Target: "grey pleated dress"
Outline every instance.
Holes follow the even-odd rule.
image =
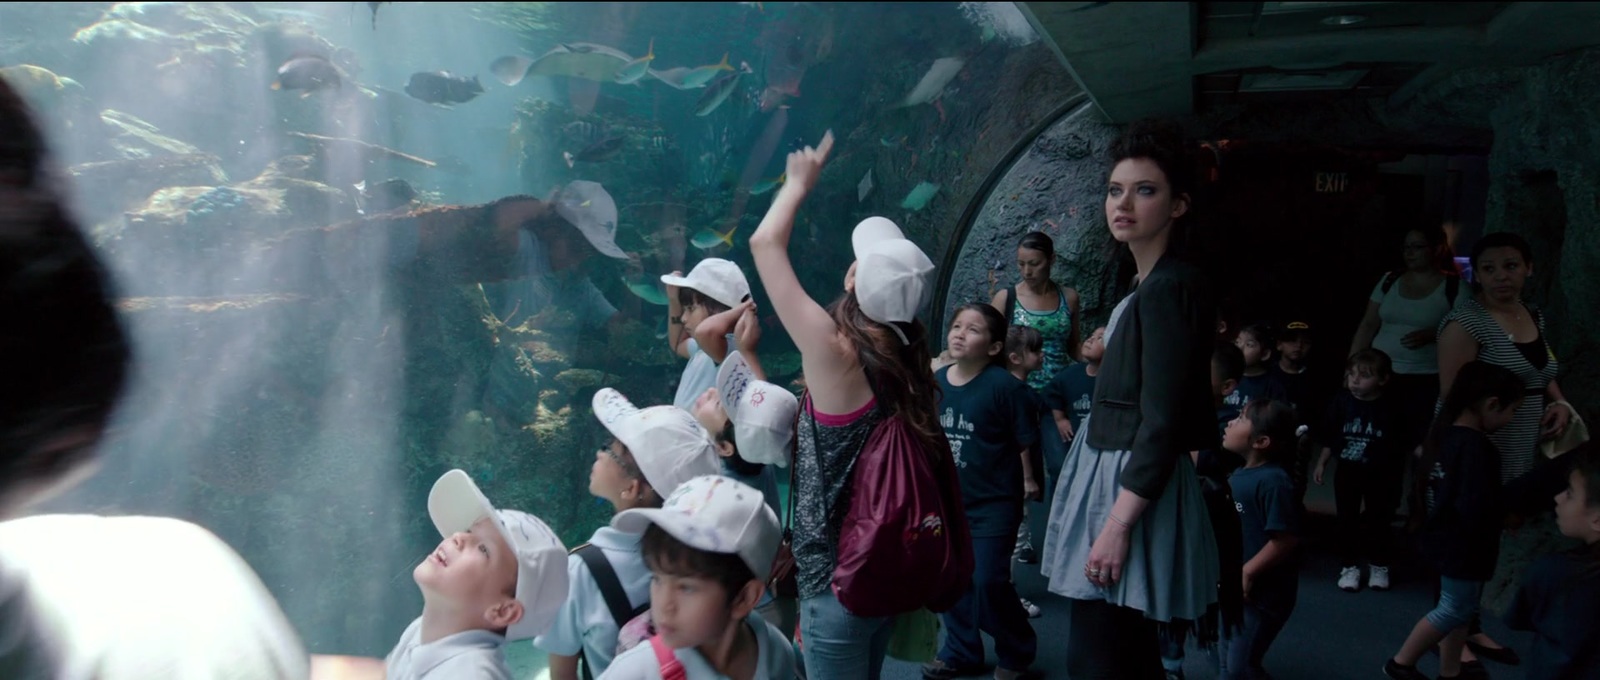
[[[1147,618],[1165,622],[1174,619],[1196,620],[1216,601],[1219,566],[1215,539],[1191,456],[1178,455],[1177,466],[1160,498],[1151,503],[1130,531],[1130,546],[1121,580],[1106,589],[1091,584],[1083,572],[1094,541],[1105,524],[1120,490],[1119,476],[1131,453],[1125,450],[1101,451],[1087,445],[1087,430],[1094,424],[1086,417],[1065,459],[1050,514],[1040,567],[1051,592],[1074,599],[1101,600],[1142,611]],[[1121,315],[1136,292],[1117,305],[1107,325],[1106,343],[1109,348]]]

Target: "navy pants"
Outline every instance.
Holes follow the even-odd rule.
[[[1282,630],[1295,608],[1298,592],[1298,580],[1291,574],[1282,583],[1268,588],[1255,587],[1250,601],[1244,604],[1242,625],[1233,635],[1223,641],[1223,679],[1228,680],[1260,680],[1271,677],[1263,670],[1263,659],[1271,645]]]
[[[974,565],[973,584],[953,608],[940,615],[947,634],[937,657],[950,667],[967,668],[983,665],[985,660],[984,646],[979,632],[986,633],[994,639],[999,666],[1012,671],[1026,671],[1036,658],[1037,639],[1011,580],[1010,573],[1015,531],[1005,536],[972,538]]]

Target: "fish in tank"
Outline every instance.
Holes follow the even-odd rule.
[[[1043,95],[1025,74],[1071,83],[1061,64],[1004,3],[343,3],[20,3],[0,6],[0,74],[38,113],[80,219],[114,278],[118,309],[135,341],[137,369],[93,477],[32,511],[181,517],[209,529],[247,560],[314,655],[382,659],[422,607],[412,572],[439,542],[423,504],[433,483],[449,470],[463,470],[498,504],[539,516],[571,547],[608,521],[613,508],[588,494],[589,470],[607,437],[589,406],[596,391],[613,387],[639,405],[670,404],[685,366],[664,333],[669,302],[659,278],[717,256],[743,268],[759,308],[767,302],[745,241],[783,185],[786,153],[832,130],[839,143],[789,247],[803,284],[821,300],[836,297],[851,256],[849,230],[866,215],[888,215],[932,253],[1006,150],[998,141],[1017,137],[1073,95],[1069,85]],[[772,383],[800,392],[800,355],[775,318],[763,312],[762,361]],[[519,678],[545,674],[546,656],[526,640],[506,647]]]

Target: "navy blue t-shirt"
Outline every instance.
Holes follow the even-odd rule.
[[[1270,372],[1276,376],[1276,380],[1281,387],[1285,398],[1297,408],[1298,424],[1310,425],[1318,415],[1326,412],[1326,405],[1330,390],[1326,381],[1322,380],[1309,368],[1297,374],[1287,372],[1282,369],[1280,364],[1275,362]]]
[[[1500,456],[1495,446],[1482,431],[1452,425],[1441,434],[1437,454],[1427,481],[1425,501],[1427,516],[1421,543],[1422,551],[1442,576],[1461,580],[1488,581],[1494,575],[1501,535]]]
[[[1241,412],[1250,401],[1260,398],[1288,401],[1288,396],[1280,377],[1279,373],[1269,368],[1265,373],[1257,376],[1242,376],[1234,392],[1224,398],[1224,405]]]
[[[1334,399],[1330,405],[1323,428],[1317,438],[1325,446],[1332,449],[1341,464],[1376,464],[1393,465],[1406,461],[1406,452],[1402,450],[1405,442],[1414,441],[1405,430],[1416,426],[1405,422],[1406,411],[1396,399],[1387,394],[1370,401],[1360,400],[1347,390],[1342,390]]]
[[[1046,404],[1050,409],[1061,411],[1067,415],[1075,433],[1080,431],[1081,423],[1090,411],[1097,376],[1088,376],[1086,363],[1080,362],[1066,367],[1054,375],[1046,391]]]
[[[1534,631],[1533,645],[1523,657],[1527,677],[1554,680],[1588,680],[1600,677],[1600,625],[1596,624],[1596,611],[1600,609],[1600,575],[1594,572],[1596,559],[1593,546],[1585,546],[1572,551],[1545,555],[1532,563],[1504,618],[1506,624],[1512,629]]]
[[[1000,367],[990,365],[965,385],[955,386],[948,379],[949,367],[941,368],[936,374],[942,393],[940,404],[940,421],[952,448],[972,536],[986,538],[1014,535],[1021,520],[1023,493],[1021,451],[1037,444],[1039,419],[1032,407],[1032,388]]]
[[[1267,545],[1272,533],[1301,534],[1300,505],[1297,501],[1293,483],[1287,471],[1274,463],[1253,467],[1243,467],[1234,472],[1229,481],[1240,519],[1243,563],[1247,563]],[[1252,597],[1262,599],[1276,595],[1291,595],[1298,589],[1298,558],[1281,561],[1255,577]]]

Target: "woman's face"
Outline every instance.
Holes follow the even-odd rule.
[[[1422,272],[1434,269],[1435,248],[1421,232],[1413,230],[1406,234],[1403,244],[1403,257],[1404,263],[1408,270]]]
[[[1120,161],[1113,169],[1108,184],[1105,206],[1106,218],[1113,238],[1120,242],[1132,244],[1166,238],[1172,221],[1184,214],[1188,206],[1187,197],[1173,195],[1167,177],[1153,160],[1142,158],[1131,158]]]
[[[1475,265],[1475,279],[1481,286],[1486,296],[1493,300],[1501,302],[1512,302],[1520,299],[1527,278],[1531,273],[1531,266],[1517,249],[1512,247],[1496,247],[1484,250],[1477,259]]]
[[[1019,247],[1017,251],[1017,260],[1022,279],[1030,285],[1040,284],[1048,281],[1051,273],[1052,257],[1040,251],[1027,248]]]

